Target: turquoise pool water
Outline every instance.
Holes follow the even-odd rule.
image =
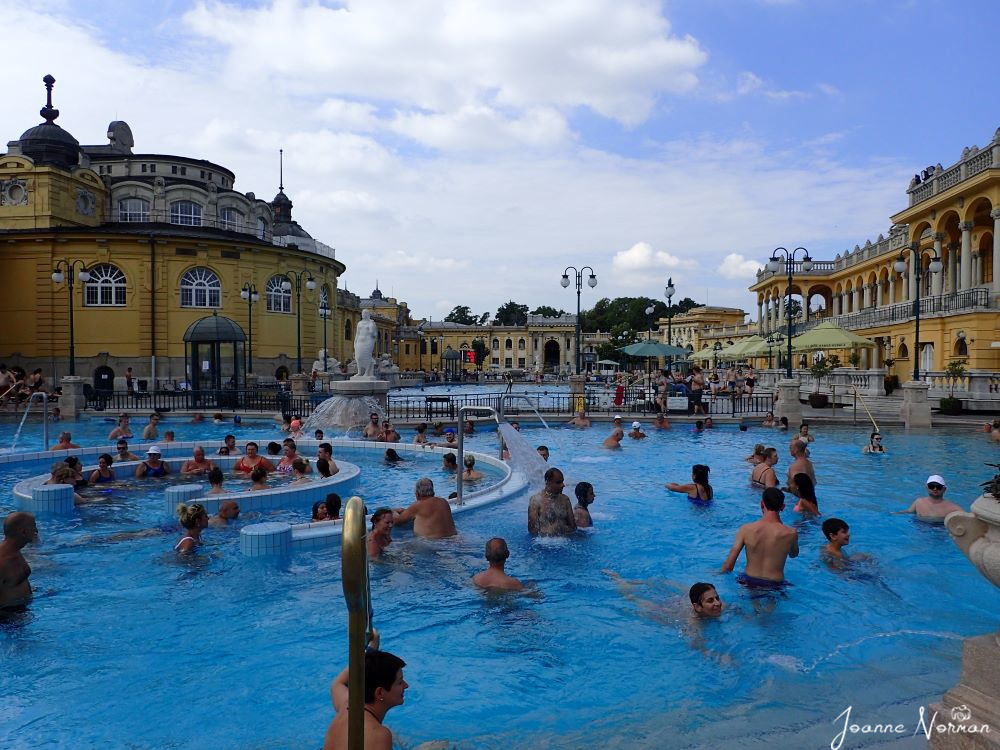
[[[830,572],[818,559],[822,533],[814,522],[798,522],[803,553],[785,568],[793,586],[770,614],[758,614],[731,575],[718,574],[738,525],[758,517],[759,493],[749,487],[745,457],[759,441],[780,448],[779,477],[787,467],[787,433],[726,427],[697,436],[683,426],[609,453],[599,447],[607,428],[585,430],[525,428],[528,441],[547,444],[570,485],[584,479],[596,485],[595,528],[572,540],[538,541],[525,534],[525,496],[458,518],[459,538],[427,543],[399,529],[386,561],[371,568],[375,618],[386,648],[406,659],[407,702],[386,718],[404,748],[438,738],[464,748],[828,747],[840,728],[833,721],[850,704],[854,721],[902,723],[915,730],[920,708],[937,699],[958,677],[962,637],[995,630],[1000,594],[974,571],[941,529],[889,514],[921,493],[926,474],[943,473],[949,496],[967,508],[999,450],[979,433],[886,431],[887,457],[861,456],[865,430],[818,426],[811,450],[818,471],[820,510],[851,523],[851,551],[872,553],[874,562],[850,574]],[[280,564],[240,557],[237,531],[210,532],[202,554],[179,562],[170,551],[174,537],[108,544],[93,538],[129,522],[141,527],[147,519],[131,505],[41,521],[42,545],[29,551],[37,597],[27,612],[0,625],[0,746],[9,747],[318,748],[330,717],[329,682],[345,663],[346,619],[336,551],[301,553]],[[482,546],[491,535],[505,536],[511,548],[510,573],[534,583],[535,596],[488,596],[469,586],[468,577],[483,567]],[[697,634],[670,608],[672,593],[663,580],[715,582],[730,611]],[[662,487],[667,480],[685,481],[694,462],[710,464],[717,498],[709,508],[697,508]],[[361,490],[370,505],[410,498],[408,470],[365,471]],[[0,512],[10,511],[10,486],[30,469],[3,473]],[[485,432],[470,439],[470,449],[493,453],[496,436]],[[640,582],[626,598],[603,569]],[[842,747],[874,746],[886,737],[852,735]],[[892,747],[922,747],[926,741],[906,733]],[[205,426],[205,436],[219,437],[229,426]]]

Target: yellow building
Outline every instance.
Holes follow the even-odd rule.
[[[353,357],[353,336],[336,335],[356,325],[357,314],[337,307],[337,279],[346,269],[329,247],[312,239],[291,217],[292,204],[281,188],[272,203],[235,189],[235,174],[218,164],[188,157],[134,152],[132,132],[124,122],[110,123],[107,145],[84,146],[54,122],[59,113],[51,104],[52,77],[45,77],[50,99],[42,111],[44,122],[10,143],[0,162],[0,256],[5,272],[0,278],[0,359],[27,369],[42,367],[50,383],[69,372],[72,354],[77,375],[109,384],[131,366],[137,379],[149,380],[149,387],[169,381],[198,383],[201,388],[243,382],[248,358],[251,371],[265,377],[280,377],[300,369],[308,371],[321,346],[326,323],[330,354],[345,362]],[[185,335],[195,322],[216,316],[233,322],[216,328],[238,339],[219,348],[185,348]],[[320,308],[333,310],[325,318]]]

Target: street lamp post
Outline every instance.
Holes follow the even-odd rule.
[[[772,348],[777,347],[779,351],[779,360],[780,358],[780,348],[784,342],[783,335],[779,332],[768,335],[766,342],[768,349],[768,370],[772,369]]]
[[[54,283],[59,284],[66,280],[68,288],[69,308],[69,376],[75,376],[75,335],[74,312],[74,295],[75,277],[85,284],[91,277],[86,267],[86,263],[82,260],[71,260],[61,259],[56,262],[51,277]],[[75,271],[79,263],[79,272]]]
[[[923,273],[922,268],[922,262],[919,241],[910,242],[909,249],[912,254],[910,261],[914,264],[913,268],[915,281],[914,299],[913,303],[915,320],[915,337],[913,351],[913,359],[914,363],[913,376],[914,381],[920,381],[920,366],[919,362],[920,352],[919,336],[920,332],[920,284]],[[895,271],[902,274],[906,271],[905,248],[900,250],[899,255],[893,266]],[[934,256],[928,265],[928,272],[933,273],[939,273],[942,269],[942,262],[938,256]]]
[[[594,270],[589,266],[585,266],[578,270],[573,266],[568,266],[564,271],[560,283],[564,288],[568,288],[570,283],[569,272],[571,269],[575,275],[577,300],[577,310],[575,336],[575,344],[576,350],[575,354],[576,374],[580,374],[581,366],[581,353],[580,349],[581,335],[580,310],[580,299],[583,282],[583,271],[589,271],[590,273],[587,283],[592,289],[597,286],[597,280]]]
[[[328,372],[327,332],[327,324],[332,312],[328,305],[324,303],[319,307],[319,314],[323,321],[323,369],[324,373]]]
[[[290,276],[295,279],[296,301],[296,312],[297,368],[298,373],[303,373],[301,350],[301,291],[303,278],[306,279],[306,288],[311,291],[316,288],[316,282],[310,271],[304,269],[300,271],[286,271],[286,280],[282,282],[282,289],[287,292],[292,289],[292,284],[287,277]]]
[[[801,265],[802,271],[807,272],[812,269],[812,260],[804,247],[798,247],[790,251],[783,247],[778,247],[773,252],[771,257],[766,265],[767,270],[774,274],[780,270],[782,261],[778,254],[783,255],[787,277],[787,294],[788,302],[786,306],[787,326],[787,344],[786,377],[790,379],[793,377],[792,368],[792,357],[793,319],[791,303],[792,299],[792,289],[795,255],[801,250],[803,254]]]
[[[672,346],[672,323],[673,309],[672,298],[675,292],[675,288],[672,282],[671,276],[665,289],[665,294],[667,302],[668,336],[667,344]],[[667,361],[668,371],[672,373],[672,356],[668,356]]]
[[[248,343],[246,357],[245,373],[252,373],[252,306],[259,301],[259,294],[253,283],[248,282],[243,285],[239,296],[248,303]]]

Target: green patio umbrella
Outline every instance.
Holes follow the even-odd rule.
[[[875,343],[869,339],[859,336],[841,328],[831,321],[826,321],[818,325],[793,339],[792,344],[794,351],[801,352],[832,349],[848,349],[858,347],[874,347]]]
[[[685,356],[689,353],[686,349],[669,345],[654,341],[641,341],[618,349],[631,356],[640,357],[672,357]]]
[[[689,354],[688,359],[692,361],[705,360],[711,360],[716,352],[714,350],[710,345],[700,350]]]
[[[737,342],[731,346],[725,348],[718,352],[718,358],[727,360],[738,359],[747,356],[748,351],[752,349],[756,344],[763,342],[763,340],[759,335],[754,335],[750,337]]]

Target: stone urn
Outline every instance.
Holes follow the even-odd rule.
[[[945,522],[953,541],[979,572],[996,587],[1000,588],[1000,500],[990,494],[984,494],[977,498],[971,506],[971,512],[954,512],[948,515]]]

